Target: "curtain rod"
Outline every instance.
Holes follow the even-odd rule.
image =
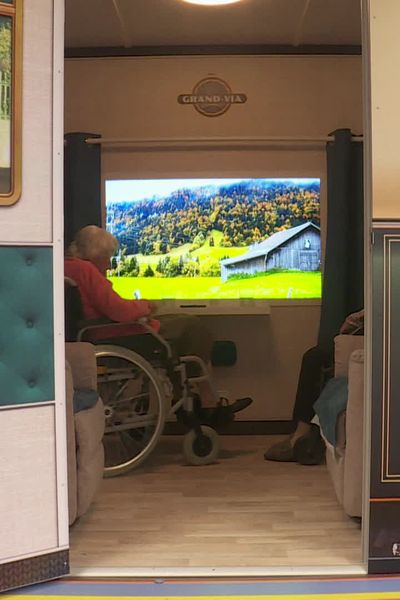
[[[313,145],[326,143],[335,140],[334,136],[325,136],[323,137],[220,137],[184,138],[170,139],[172,138],[149,138],[145,139],[123,138],[88,138],[85,140],[87,144],[108,146],[151,147],[158,147],[175,148],[179,147],[224,146],[236,147],[245,146],[260,146],[294,144]],[[352,136],[352,141],[357,142],[363,142],[363,136]]]

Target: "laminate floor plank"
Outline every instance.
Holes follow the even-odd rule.
[[[279,438],[255,436],[226,436],[221,439],[222,453],[217,464],[204,467],[184,466],[181,451],[182,438],[165,436],[149,460],[138,469],[122,477],[103,480],[100,492],[88,513],[71,528],[71,567],[234,567],[321,566],[359,565],[361,561],[361,532],[359,524],[346,516],[338,503],[325,465],[309,467],[291,463],[274,463],[263,460],[264,449]]]

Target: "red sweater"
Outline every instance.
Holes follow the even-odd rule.
[[[75,281],[79,289],[83,308],[84,318],[88,320],[103,318],[107,318],[113,321],[122,322],[132,321],[149,316],[150,312],[148,302],[144,300],[129,300],[121,298],[113,289],[111,282],[89,261],[73,257],[66,257],[64,263],[64,275]],[[124,327],[120,326],[114,327],[102,328],[100,338],[107,337],[124,336],[138,333],[142,330],[136,325],[128,325]],[[157,331],[159,330],[159,321],[152,320],[148,323]]]

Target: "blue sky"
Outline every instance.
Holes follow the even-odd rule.
[[[110,180],[106,181],[106,203],[115,202],[130,202],[155,197],[164,197],[183,187],[192,189],[197,187],[213,185],[216,186],[227,185],[251,179],[247,178],[227,179],[164,179],[142,180]],[[306,184],[319,183],[319,179],[311,178],[277,178],[273,181],[291,181],[295,184],[301,183]]]

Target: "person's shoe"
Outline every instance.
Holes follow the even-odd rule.
[[[286,439],[271,446],[264,454],[264,459],[267,460],[281,462],[295,462],[293,447],[290,438],[286,438]]]
[[[231,403],[230,404],[226,398],[221,398],[217,406],[213,407],[201,408],[199,414],[202,424],[211,426],[212,427],[218,427],[227,425],[234,420],[236,413],[248,407],[253,401],[250,397],[238,399]]]
[[[233,414],[241,411],[248,407],[253,402],[252,398],[248,397],[244,397],[236,400],[233,403],[229,404],[229,401],[225,398],[221,398],[218,406],[222,406],[229,409]]]
[[[305,465],[319,465],[323,463],[325,458],[325,444],[320,434],[319,426],[312,424],[309,433],[301,437],[294,443],[293,450],[294,460],[300,464]]]

